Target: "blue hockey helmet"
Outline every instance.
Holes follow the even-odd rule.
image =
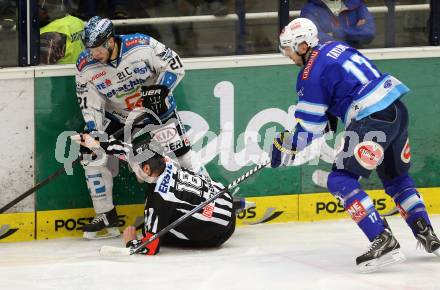
[[[113,24],[111,20],[107,18],[102,18],[98,16],[94,16],[87,22],[84,29],[83,40],[84,44],[86,48],[92,48],[97,47],[101,45],[111,37],[114,36],[114,28]]]

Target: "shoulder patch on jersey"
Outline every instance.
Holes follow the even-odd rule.
[[[77,62],[76,61],[76,66],[78,71],[82,71],[86,66],[97,63],[98,62],[94,60],[88,51],[89,50],[83,50],[79,56]]]
[[[146,35],[138,33],[136,34],[125,35],[121,36],[122,48],[122,53],[124,53],[138,46],[150,45],[150,37]]]
[[[316,50],[312,52],[310,57],[307,63],[304,68],[302,75],[302,80],[306,80],[308,79],[314,64],[316,59],[317,58],[319,54],[319,50]]]

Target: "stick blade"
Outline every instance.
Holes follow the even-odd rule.
[[[130,249],[128,248],[117,247],[109,246],[102,246],[99,252],[101,256],[130,256]]]

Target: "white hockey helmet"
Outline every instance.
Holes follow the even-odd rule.
[[[285,26],[280,35],[280,50],[284,55],[284,48],[290,47],[296,52],[298,51],[298,47],[301,43],[305,42],[311,47],[315,47],[318,43],[318,31],[316,25],[310,20],[306,18],[297,18],[292,21],[286,26]]]

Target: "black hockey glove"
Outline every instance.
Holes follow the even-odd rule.
[[[271,165],[272,168],[276,168],[282,165],[287,165],[293,161],[297,153],[296,148],[293,144],[293,134],[286,130],[277,134],[273,141],[273,143],[270,151]]]
[[[112,155],[119,156],[124,155],[122,156],[127,156],[128,154],[132,149],[132,145],[124,142],[120,140],[112,138],[109,138],[108,140],[104,142],[100,142],[100,146],[102,147],[107,154]]]
[[[94,149],[98,150],[99,147],[103,149],[107,155],[114,155],[119,157],[122,156],[127,156],[132,148],[131,144],[128,144],[120,140],[111,137],[106,141],[100,141],[100,138],[96,136],[94,138],[86,133],[79,134],[81,139],[80,154],[80,158],[84,161],[84,154],[92,155],[92,160],[94,160],[94,155],[96,159],[96,153]],[[87,140],[86,138],[91,138]]]
[[[335,133],[337,129],[338,122],[338,118],[327,112],[326,111],[327,120],[328,118],[327,126],[325,128],[324,133],[332,132]]]
[[[162,85],[154,85],[150,86],[141,86],[141,95],[143,100],[142,102],[144,107],[151,110],[159,116],[167,111],[168,107],[166,102],[170,90],[166,86]]]

